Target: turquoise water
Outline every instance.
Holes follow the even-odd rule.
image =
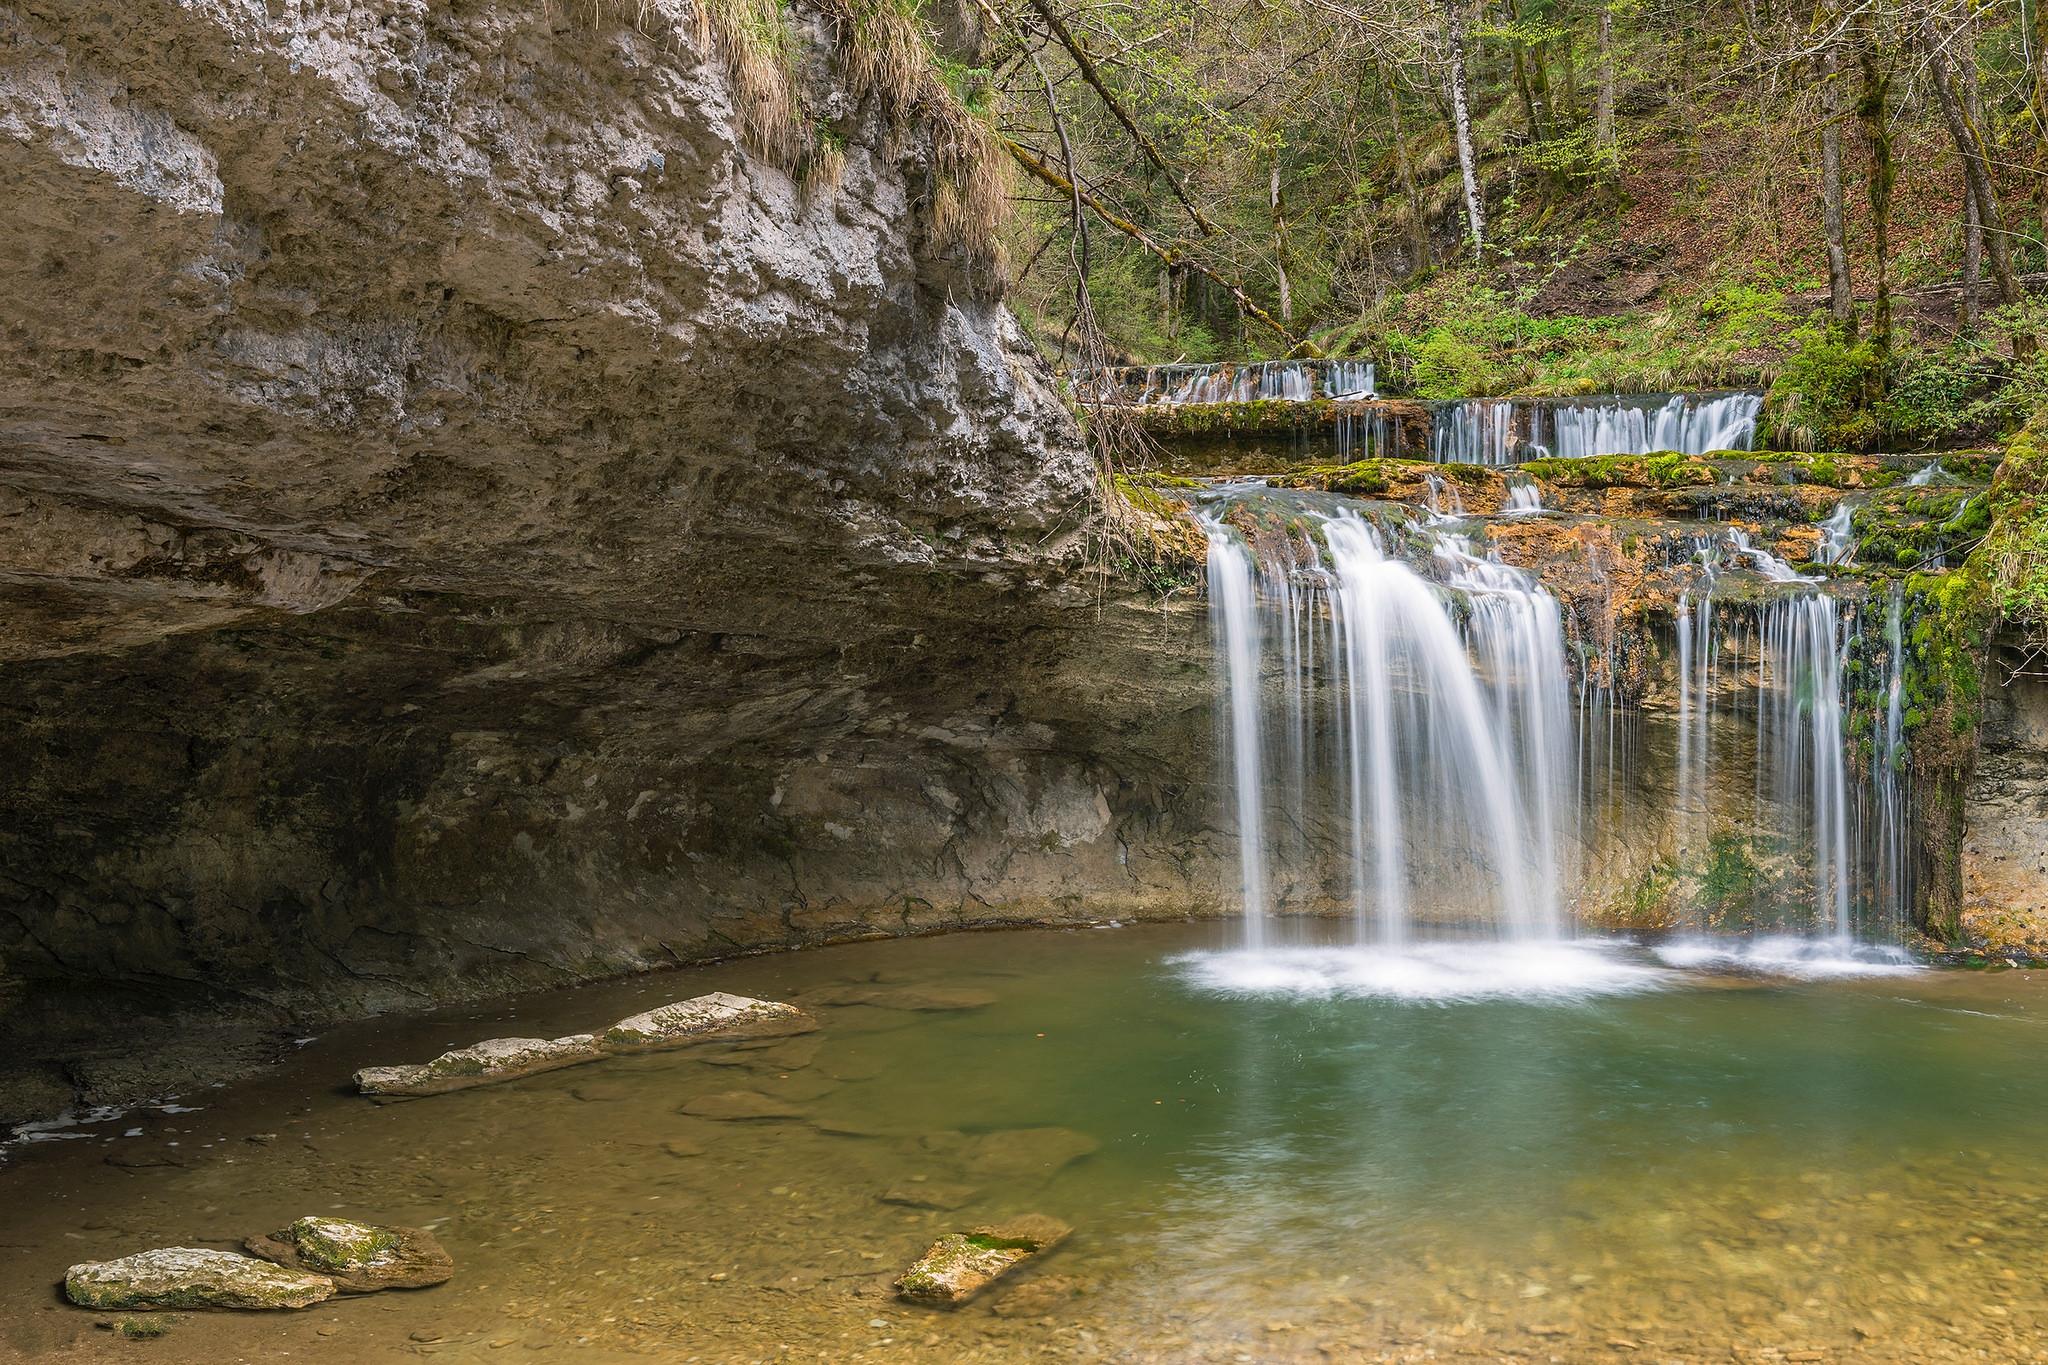
[[[1576,1358],[1729,1359],[1731,1351],[1895,1360],[2041,1358],[2048,1270],[2048,982],[2033,974],[1932,972],[1822,980],[1670,969],[1642,949],[1603,950],[1596,982],[1619,993],[1431,1002],[1348,993],[1229,994],[1213,988],[1221,929],[1149,929],[957,936],[759,959],[520,1001],[516,1008],[354,1029],[316,1042],[276,1075],[196,1099],[197,1114],[129,1116],[79,1139],[18,1151],[0,1177],[12,1209],[0,1343],[35,1359],[99,1359],[134,1351],[49,1294],[66,1263],[174,1242],[225,1244],[315,1210],[436,1227],[461,1269],[442,1289],[178,1325],[148,1352],[161,1361],[270,1356],[349,1360],[575,1349],[579,1359],[1083,1359]],[[770,1050],[728,1044],[595,1065],[430,1100],[376,1106],[335,1088],[359,1064],[418,1059],[485,1035],[564,1032],[711,988],[799,1001],[820,1031]],[[954,1314],[898,1306],[887,1283],[941,1231],[1024,1211],[1055,1214],[1076,1232],[1042,1267]],[[679,1110],[737,1089],[779,1098],[788,1118],[718,1123]],[[945,1187],[959,1209],[914,1209],[880,1196]]]

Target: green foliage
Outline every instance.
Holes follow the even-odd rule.
[[[1767,416],[1777,445],[1800,449],[1867,449],[1877,441],[1878,423],[1869,403],[1872,395],[1882,390],[1882,356],[1868,340],[1851,340],[1831,324],[1816,322],[1803,325],[1793,334],[1797,346],[1779,370],[1767,396]]]
[[[2033,640],[2048,639],[2048,408],[2043,408],[2011,441],[1988,499],[1991,524],[1978,558],[1990,576],[2002,616]]]

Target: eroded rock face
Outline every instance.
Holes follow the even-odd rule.
[[[57,0],[0,8],[0,291],[0,767],[0,1108],[5,1118],[74,1091],[108,1100],[203,1080],[230,1050],[217,1035],[188,1054],[133,1047],[139,1029],[243,1019],[280,1037],[324,1020],[735,952],[953,925],[1200,911],[1215,841],[1184,769],[1206,736],[1192,611],[1110,613],[1083,567],[1093,484],[1087,457],[1011,319],[924,230],[927,144],[845,96],[824,26],[802,18],[813,98],[847,148],[838,182],[803,185],[741,145],[723,70],[689,45],[681,0],[656,0],[644,33],[606,7],[384,0],[347,7]],[[1114,658],[1076,662],[1077,647],[1107,635]]]

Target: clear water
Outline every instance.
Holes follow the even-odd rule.
[[[1724,1360],[1823,1351],[1827,1360],[2039,1360],[2048,1319],[2047,979],[2023,972],[1792,978],[1752,962],[1721,972],[1674,970],[1646,948],[1584,947],[1630,978],[1629,989],[1536,995],[1328,990],[1212,980],[1234,928],[1211,925],[959,936],[763,958],[535,998],[512,1009],[357,1027],[310,1043],[273,1076],[181,1102],[197,1112],[134,1114],[14,1153],[0,1173],[7,1255],[0,1271],[0,1357],[35,1361],[450,1360],[1013,1360],[1257,1361],[1474,1358]],[[436,1228],[459,1262],[457,1279],[435,1290],[332,1302],[297,1314],[187,1316],[160,1342],[122,1343],[54,1294],[66,1264],[167,1243],[221,1244],[326,1210]],[[816,1004],[822,1031],[788,1049],[717,1046],[577,1068],[498,1087],[380,1107],[339,1089],[350,1070],[496,1034],[561,1032],[705,989],[799,998],[852,983],[985,994],[980,1007],[940,1011]],[[1076,1234],[1034,1274],[956,1313],[917,1311],[892,1300],[887,1282],[944,1229],[1029,1210],[1066,1218]],[[676,1112],[697,1097],[745,1087],[784,1098],[796,1118],[716,1124]],[[1023,1169],[1058,1140],[1002,1138],[1023,1162],[990,1161],[987,1134],[1048,1126],[1084,1134],[1100,1146],[1058,1169]],[[883,1192],[947,1184],[972,1187],[972,1201],[950,1213],[881,1202]],[[1501,973],[1435,944],[1444,972],[1497,981]],[[1283,951],[1335,963],[1345,955],[1304,943]]]

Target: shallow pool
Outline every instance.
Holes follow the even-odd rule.
[[[416,1020],[356,1026],[310,1043],[273,1074],[11,1150],[0,1170],[0,1349],[33,1360],[479,1359],[849,1360],[1114,1359],[1173,1361],[1497,1358],[1933,1360],[2048,1358],[2048,977],[2026,973],[1819,971],[1792,957],[1599,945],[1550,966],[1444,947],[1392,965],[1305,946],[1265,962],[1216,955],[1227,929],[1178,927],[966,935],[753,959]],[[56,1292],[66,1265],[166,1244],[230,1246],[311,1211],[434,1227],[458,1261],[457,1278],[439,1289],[333,1301],[296,1314],[182,1316],[161,1341],[125,1342]],[[798,1001],[823,1025],[805,1037],[609,1061],[433,1099],[376,1104],[345,1090],[357,1065],[414,1060],[486,1036],[565,1033],[713,988]],[[1024,1211],[1058,1215],[1076,1232],[1038,1270],[954,1313],[898,1305],[888,1282],[941,1231]],[[738,1090],[772,1097],[786,1117],[723,1121],[678,1112]]]

